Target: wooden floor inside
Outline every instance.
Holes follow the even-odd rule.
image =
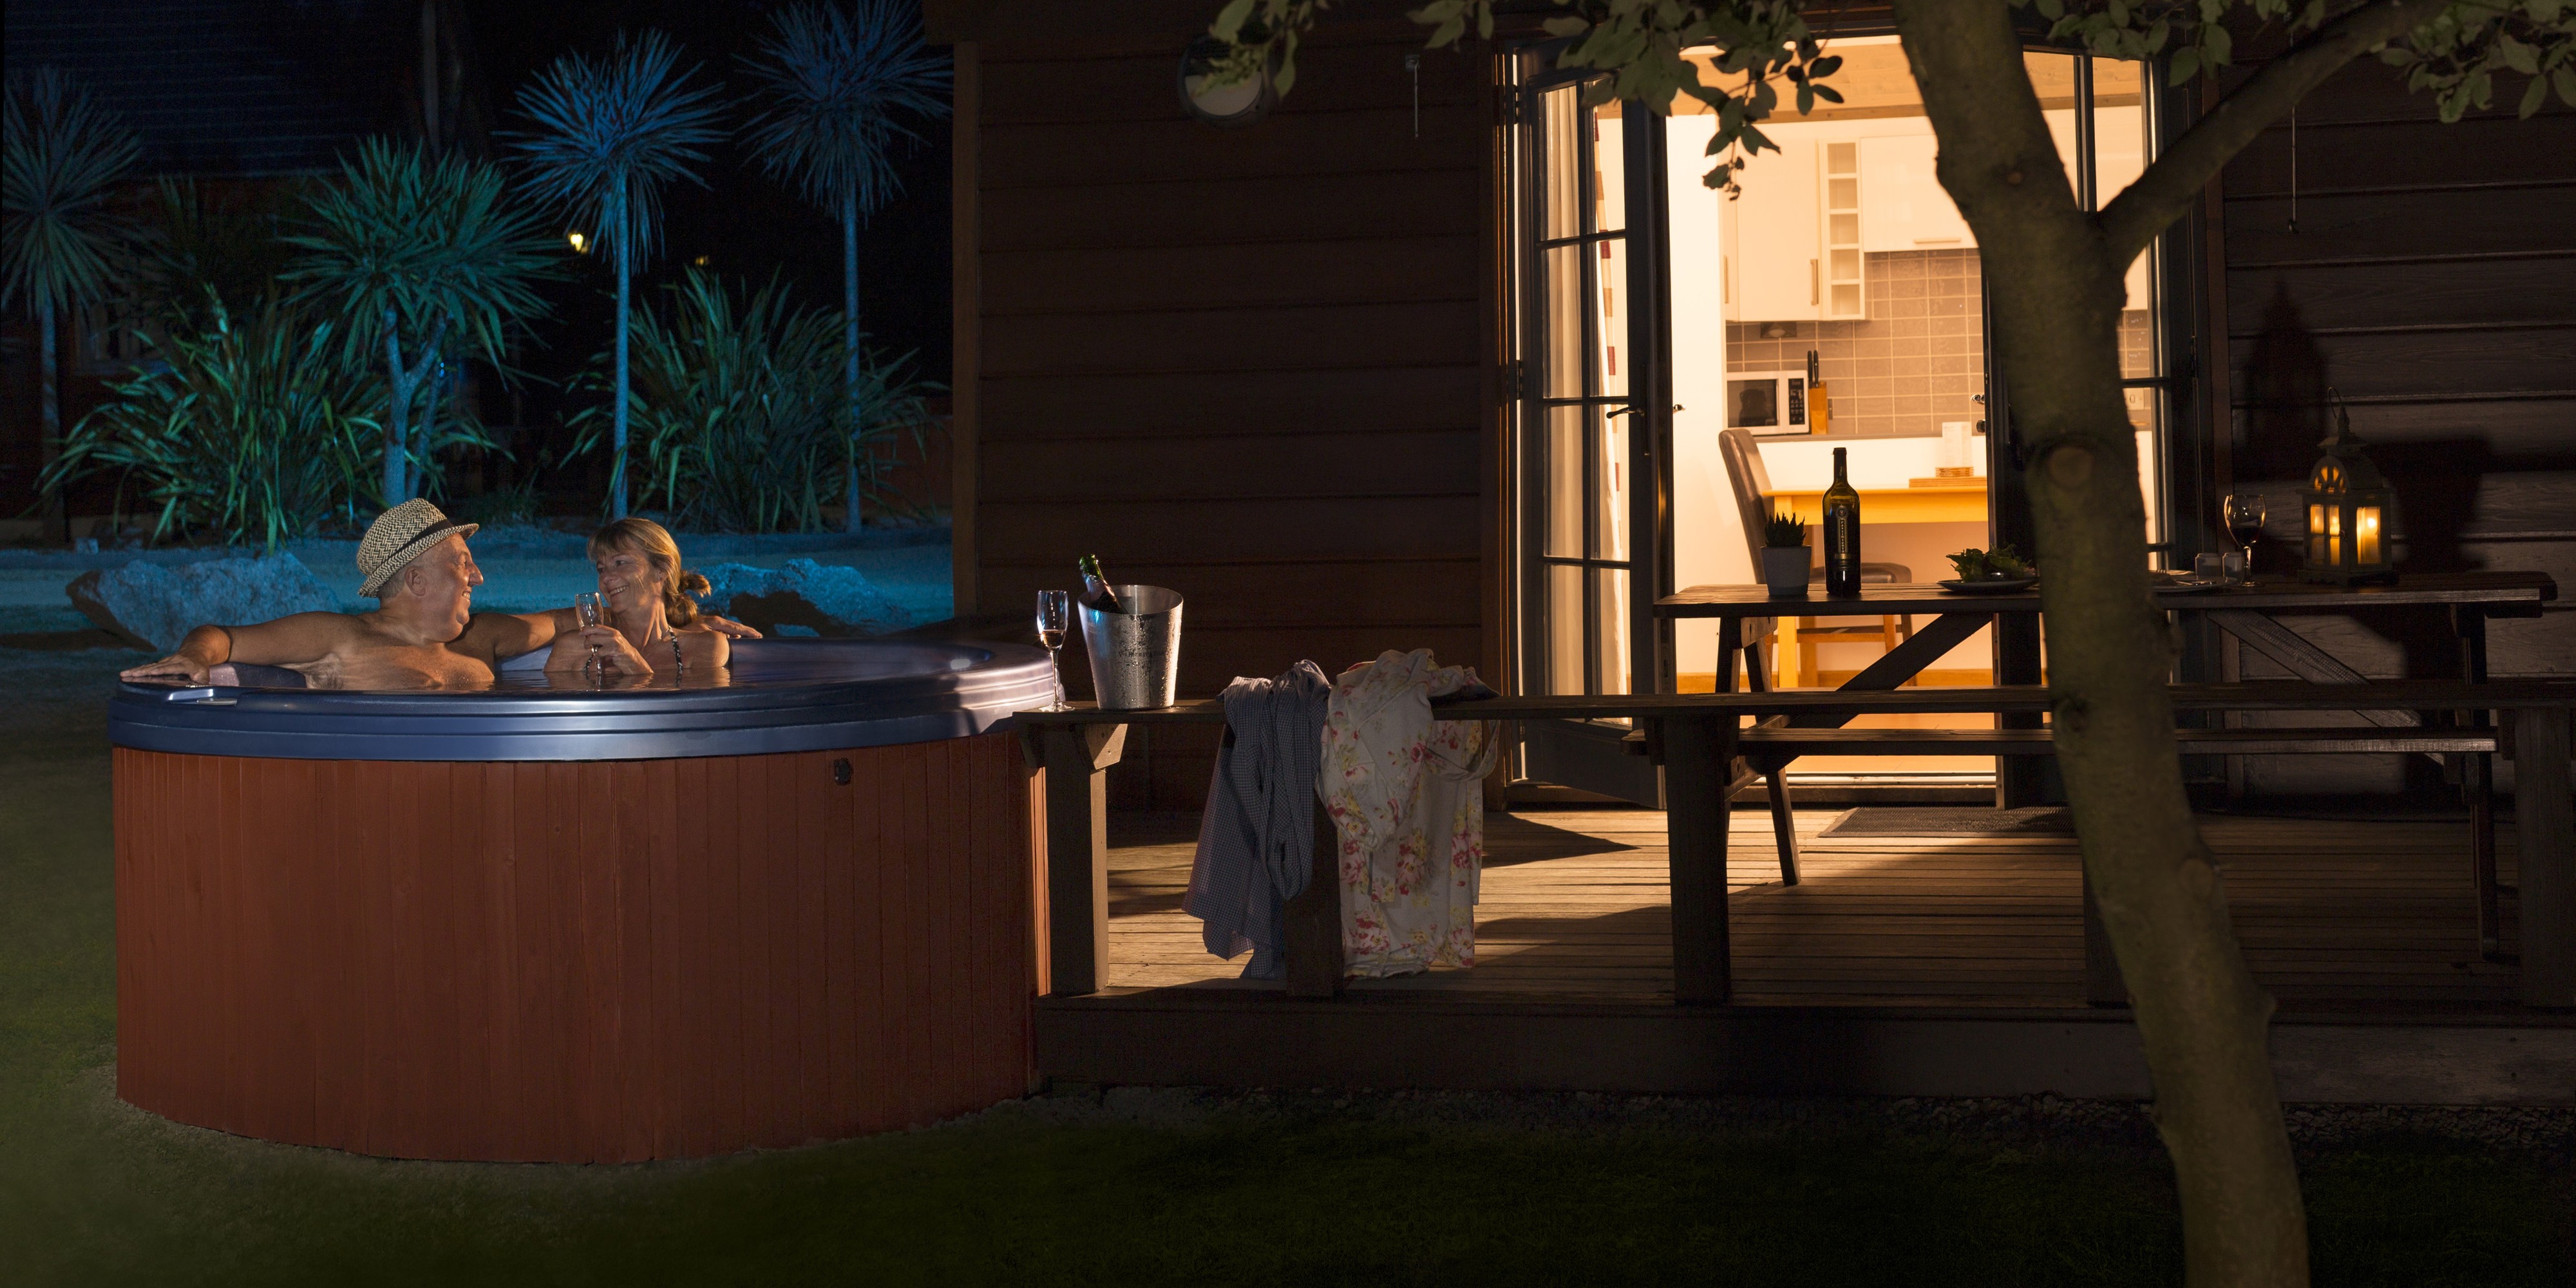
[[[1730,919],[1737,1004],[2083,1008],[2079,862],[2074,837],[1819,836],[1843,811],[1801,811],[1802,884],[1782,886],[1765,813],[1736,810],[1730,848]],[[2495,1015],[2516,1011],[2516,968],[2479,958],[2466,823],[2204,817],[2203,833],[2219,856],[2235,926],[2255,974],[2290,1014],[2398,1010]],[[1489,817],[1475,967],[1353,985],[1362,992],[1432,991],[1463,997],[1645,1002],[1670,999],[1669,916],[1664,816],[1646,810],[1540,810]],[[1113,822],[1109,991],[1265,988],[1236,980],[1243,961],[1221,962],[1202,947],[1199,922],[1180,910],[1194,847],[1194,816],[1119,816]],[[2507,954],[2512,953],[2514,846],[2510,828],[2500,828]]]

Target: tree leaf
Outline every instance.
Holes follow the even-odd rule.
[[[2179,86],[2191,80],[2200,70],[2200,53],[2194,49],[2184,49],[2174,55],[2169,75],[2169,84]]]
[[[2520,103],[2518,115],[2526,119],[2534,115],[2545,102],[2549,85],[2547,80],[2535,77],[2528,85]]]
[[[2551,80],[2563,102],[2572,107],[2576,107],[2576,66],[2562,66],[2552,71]]]
[[[1216,38],[1231,43],[1237,42],[1242,28],[1252,11],[1256,0],[1229,0],[1220,10],[1210,28],[1210,34]]]

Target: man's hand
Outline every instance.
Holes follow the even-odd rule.
[[[731,637],[757,639],[763,637],[761,632],[742,623],[720,616],[704,614],[699,618],[714,632]]]
[[[149,664],[120,671],[119,680],[133,682],[154,681],[167,683],[202,684],[207,682],[211,668],[209,664],[183,651]]]

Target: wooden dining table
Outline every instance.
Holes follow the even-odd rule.
[[[2444,613],[2458,645],[2456,677],[2478,685],[2487,682],[2487,622],[2493,618],[2536,618],[2556,596],[2555,580],[2534,570],[2403,575],[2395,583],[2349,586],[2274,577],[2213,589],[2159,583],[2150,591],[2159,609],[2198,616],[2300,679],[2322,685],[2367,685],[2370,677],[2281,621],[2282,616],[2384,610]],[[1935,584],[1864,585],[1857,595],[1774,599],[1763,586],[1697,585],[1658,599],[1653,610],[1660,619],[1716,619],[1719,623],[1716,689],[1731,691],[1740,654],[1757,676],[1762,662],[1741,624],[1751,618],[1931,615],[1933,620],[1840,686],[1847,690],[1895,690],[1987,625],[1997,631],[1995,682],[2000,685],[2041,684],[2044,673],[2037,630],[2042,600],[2037,590],[1953,592]],[[2481,939],[2496,943],[2492,756],[2460,756],[2460,788],[2472,817],[2473,853],[2482,892]],[[1999,805],[2037,804],[2034,779],[1999,774]],[[2382,727],[2414,727],[2425,723],[2424,712],[2357,708],[2357,715]],[[2470,709],[2449,717],[2470,728],[2489,728],[2490,713]],[[1794,724],[1837,728],[1850,718],[1820,715],[1796,717]],[[2038,714],[1998,715],[2001,727],[2040,727]]]

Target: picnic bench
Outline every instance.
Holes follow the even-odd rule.
[[[1873,746],[1975,746],[1978,754],[2032,756],[2051,753],[2047,729],[1868,731],[1837,728],[1841,721],[1869,713],[1987,713],[2038,718],[2051,708],[2045,687],[1960,688],[1434,699],[1434,713],[1452,719],[1631,719],[1642,725],[1648,750],[1665,767],[1675,1001],[1683,1004],[1728,1002],[1732,991],[1726,888],[1729,802],[1738,755],[1816,754],[1845,748],[1863,734],[1900,733]],[[2576,681],[2383,681],[2365,687],[2284,682],[2173,686],[2176,713],[2478,710],[2502,719],[2456,728],[2397,727],[2177,729],[2177,750],[2312,754],[2396,751],[2507,756],[2516,765],[2522,938],[2521,997],[2531,1006],[2576,1007],[2576,783],[2570,779],[2571,709],[2576,709]],[[1098,992],[1107,964],[1108,857],[1105,771],[1119,759],[1128,725],[1224,723],[1223,704],[1211,698],[1148,711],[1102,711],[1086,704],[1012,717],[1045,777],[1048,863],[1044,916],[1053,996]],[[1332,997],[1343,983],[1334,828],[1318,804],[1314,865],[1307,892],[1289,905],[1284,953],[1292,996]],[[2088,1001],[2118,1003],[2117,975],[2097,918],[2085,917]],[[1744,722],[1775,717],[1781,723],[1748,730]]]

